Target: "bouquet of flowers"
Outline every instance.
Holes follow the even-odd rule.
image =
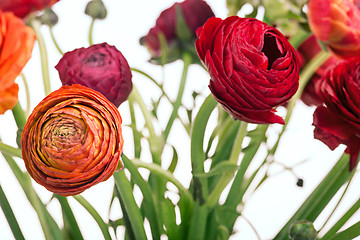
[[[33,239],[272,239],[280,240],[353,239],[360,235],[360,220],[356,213],[360,206],[360,197],[351,184],[358,180],[356,172],[360,149],[360,2],[356,0],[256,0],[242,1],[188,0],[157,5],[157,1],[123,2],[96,0],[75,3],[68,0],[0,0],[0,7],[0,138],[0,205],[2,212],[0,230],[0,238]]]

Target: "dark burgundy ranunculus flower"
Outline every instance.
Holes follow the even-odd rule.
[[[317,90],[318,82],[326,71],[326,69],[334,64],[339,61],[335,56],[331,55],[316,71],[311,78],[307,84],[302,94],[301,99],[306,105],[310,106],[315,105],[315,106],[320,105],[323,103],[321,99]],[[301,44],[297,50],[300,58],[300,63],[301,67],[303,67],[314,58],[317,54],[321,52],[321,48],[317,41],[316,36],[312,35]]]
[[[62,84],[65,85],[79,84],[91,88],[100,92],[106,97],[117,107],[124,101],[127,99],[132,89],[132,76],[130,68],[127,61],[121,53],[120,51],[106,43],[102,43],[93,45],[87,48],[81,48],[65,53],[61,60],[59,62],[56,67],[59,73]]]
[[[202,0],[186,0],[180,3],[176,3],[169,8],[163,11],[158,18],[154,27],[150,29],[147,35],[142,39],[143,43],[148,49],[153,59],[159,58],[162,54],[161,50],[160,35],[164,36],[169,49],[174,50],[168,53],[167,60],[169,62],[173,61],[181,57],[179,53],[186,45],[185,40],[190,41],[192,47],[197,35],[195,33],[196,29],[204,24],[209,17],[214,17],[214,13],[206,2]],[[182,38],[177,31],[176,27],[180,11],[184,20],[188,30],[182,29],[177,29],[184,32],[190,31],[190,39],[180,39]]]
[[[336,148],[339,144],[343,144],[347,145],[346,152],[350,154],[350,170],[352,170],[356,165],[360,149],[360,58],[355,58],[348,61],[343,61],[327,71],[320,83],[319,90],[325,105],[321,106],[318,106],[314,114],[314,120],[313,125],[315,126],[314,137],[322,141],[332,150]]]
[[[206,65],[210,74],[211,79],[209,87],[216,100],[222,105],[227,112],[237,119],[252,123],[277,123],[284,124],[284,119],[275,114],[274,108],[287,102],[295,93],[298,87],[299,73],[299,63],[296,51],[279,31],[272,27],[258,20],[250,18],[241,18],[234,16],[223,20],[219,18],[211,18],[202,27],[197,30],[198,39],[196,42],[196,47],[199,57]]]
[[[0,9],[4,11],[8,11],[12,12],[17,16],[23,18],[27,16],[30,12],[44,9],[44,8],[52,6],[52,5],[58,1],[59,0],[1,0],[0,3]]]

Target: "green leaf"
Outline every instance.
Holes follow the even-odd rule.
[[[163,199],[160,203],[160,208],[161,218],[163,219],[163,223],[166,229],[166,235],[168,238],[169,239],[176,239],[178,232],[178,227],[176,223],[176,220],[175,207],[171,200],[169,199]]]
[[[292,223],[298,220],[306,220],[314,222],[318,216],[338,191],[344,183],[348,180],[352,173],[349,170],[349,157],[347,154],[343,154],[328,174],[317,187],[304,202],[298,210],[281,230],[276,237],[276,239],[287,239],[287,235],[290,227]]]
[[[194,176],[199,178],[215,176],[216,175],[222,174],[229,171],[236,171],[239,167],[238,165],[233,163],[229,163],[228,161],[223,161],[225,162],[221,162],[214,167],[215,168],[210,169],[210,171],[206,173],[204,173],[194,174]]]
[[[172,160],[168,169],[168,171],[173,172],[174,172],[174,171],[176,168],[178,161],[178,154],[175,148],[172,146],[173,151],[173,155]]]
[[[0,184],[0,206],[5,216],[10,227],[14,237],[18,240],[23,240],[25,239],[20,228],[15,216],[10,205],[2,188]]]
[[[208,212],[208,208],[206,204],[200,205],[199,202],[196,202],[194,207],[189,229],[188,236],[187,240],[200,240],[204,239],[206,232],[206,228]]]
[[[104,221],[101,217],[100,215],[95,209],[85,198],[80,195],[76,195],[72,197],[81,204],[88,212],[93,218],[96,222],[100,228],[104,237],[104,239],[109,240],[111,240],[111,236],[109,232],[107,224]]]
[[[64,225],[64,229],[66,232],[66,236],[70,239],[84,239],[82,235],[74,215],[66,197],[61,196],[54,193],[54,197],[57,198],[61,206],[63,218]]]
[[[144,228],[142,214],[141,216],[140,210],[135,201],[130,183],[126,176],[124,171],[120,171],[113,174],[118,192],[119,192],[119,197],[123,211],[124,217],[126,213],[129,220],[130,226],[134,234],[135,239],[147,239]]]
[[[359,221],[347,229],[341,232],[340,232],[333,237],[329,239],[331,240],[349,240],[354,239],[358,236],[360,236],[360,221]]]

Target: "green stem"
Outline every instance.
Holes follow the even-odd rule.
[[[332,240],[350,240],[354,239],[359,236],[360,236],[360,221],[343,231],[338,233],[331,238],[329,239]]]
[[[178,114],[178,110],[181,105],[181,102],[186,83],[187,75],[189,67],[192,62],[192,56],[186,53],[185,52],[182,59],[184,63],[183,70],[180,83],[178,94],[176,99],[173,105],[173,110],[170,117],[167,125],[164,131],[163,136],[165,141],[165,143],[167,139],[171,129],[172,125],[176,118]]]
[[[30,21],[31,28],[32,27],[33,28],[36,35],[39,47],[41,60],[42,72],[44,87],[45,95],[46,95],[50,94],[51,90],[50,79],[49,72],[48,57],[46,48],[45,41],[41,32],[41,23],[33,17]]]
[[[296,33],[296,34],[289,39],[290,44],[296,49],[300,46],[303,41],[311,35],[310,33],[301,29]]]
[[[27,80],[24,73],[23,72],[20,74],[23,81],[24,86],[26,95],[26,111],[25,113],[26,117],[30,115],[30,109],[31,101],[29,87]]]
[[[26,118],[23,110],[19,102],[17,102],[17,103],[13,109],[12,110],[13,115],[18,128],[22,130],[25,125],[26,121]]]
[[[209,196],[206,202],[207,206],[213,207],[218,201],[220,196],[224,189],[231,180],[232,179],[235,172],[235,170],[231,170],[231,171],[224,173],[216,186]],[[242,122],[238,131],[234,144],[230,157],[228,161],[228,162],[236,165],[240,154],[242,150],[242,144],[247,132],[247,128],[248,124],[246,122]]]
[[[10,205],[2,188],[0,184],[0,206],[8,222],[9,226],[10,227],[14,237],[17,240],[23,240],[25,239],[20,228],[15,216]]]
[[[88,39],[90,47],[92,44],[93,46],[93,33],[94,23],[96,19],[94,18],[93,18],[90,25]]]
[[[1,142],[0,143],[0,152],[5,153],[3,154],[8,154],[8,155],[17,157],[22,158],[21,150],[8,145]]]
[[[131,227],[135,236],[135,239],[147,239],[146,234],[144,228],[143,219],[140,210],[135,201],[133,194],[133,190],[129,181],[125,175],[125,171],[120,171],[113,174],[117,189],[121,198],[122,202],[124,206],[123,206],[126,211],[126,215],[128,216]]]
[[[63,52],[58,44],[58,42],[57,42],[55,37],[53,33],[53,27],[49,27],[49,31],[53,42],[56,48],[61,55],[64,55],[64,52]]]

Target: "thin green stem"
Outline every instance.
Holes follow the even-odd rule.
[[[25,114],[19,102],[17,102],[17,103],[13,109],[12,110],[13,115],[18,128],[21,129],[25,126],[26,120]]]
[[[93,32],[94,24],[96,19],[94,18],[93,18],[90,25],[88,37],[89,44],[90,46],[93,45]]]
[[[26,111],[25,113],[26,117],[30,115],[30,109],[31,101],[29,87],[27,80],[24,73],[22,72],[20,75],[23,81],[24,86],[25,90],[26,98]]]
[[[242,214],[241,216],[247,223],[251,228],[255,234],[258,240],[261,240],[261,238],[258,232],[255,227],[248,218],[247,218]]]
[[[58,44],[58,43],[53,33],[53,27],[49,27],[49,31],[51,36],[51,38],[56,48],[61,55],[64,55],[64,52],[63,52]]]
[[[44,87],[45,95],[46,95],[50,94],[51,90],[50,80],[49,69],[48,57],[46,48],[45,41],[41,32],[41,23],[35,18],[30,19],[30,24],[34,31],[36,35],[39,47],[41,60],[42,72]]]
[[[11,156],[22,158],[21,150],[8,145],[1,142],[0,143],[0,152],[1,152],[5,154],[7,154]]]
[[[179,88],[177,97],[173,105],[173,110],[163,134],[164,139],[165,143],[169,135],[173,123],[178,115],[178,111],[180,106],[181,106],[181,102],[186,83],[187,75],[189,67],[192,61],[192,56],[188,54],[185,53],[182,59],[184,63],[183,70],[182,74]]]
[[[168,96],[163,89],[163,86],[160,84],[152,77],[148,74],[139,69],[135,68],[132,67],[131,70],[135,72],[139,73],[144,76],[148,78],[150,80],[162,91],[162,95],[166,97],[169,102],[171,102],[170,98]]]
[[[209,196],[206,202],[207,206],[213,207],[218,201],[220,196],[224,189],[231,180],[232,179],[235,172],[235,170],[231,170],[231,171],[224,173],[216,186]],[[238,131],[234,144],[230,157],[228,161],[228,162],[236,165],[240,154],[242,150],[242,144],[247,132],[247,125],[249,125],[245,122],[242,122]]]

